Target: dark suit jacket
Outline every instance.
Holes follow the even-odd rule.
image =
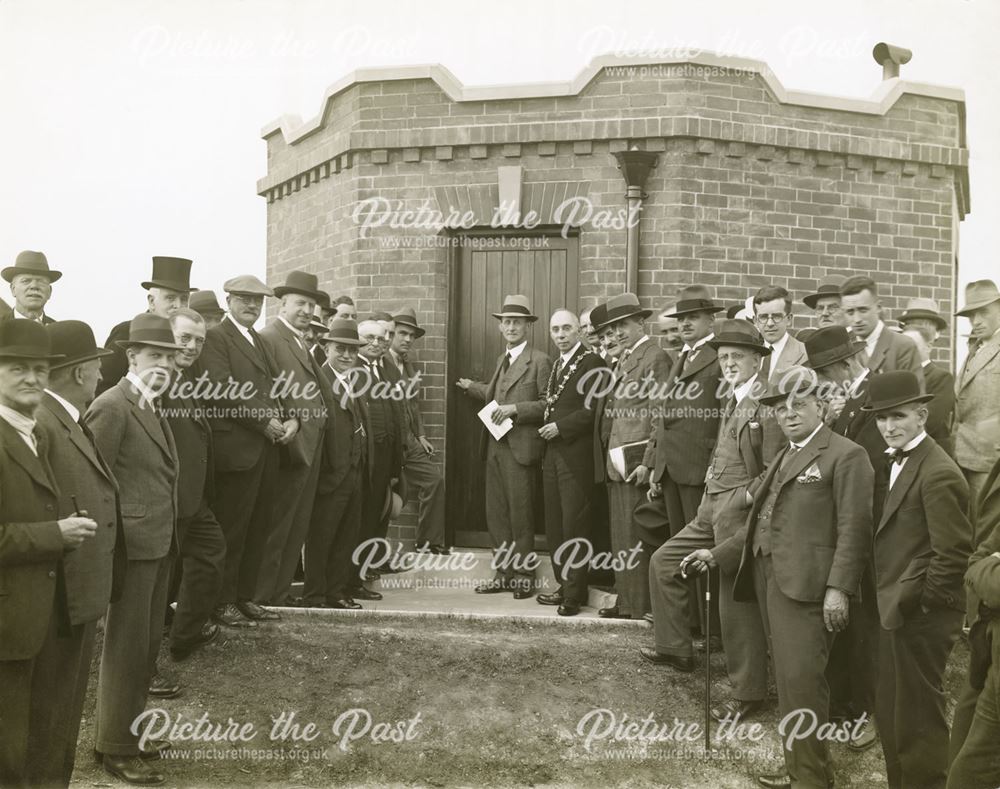
[[[921,605],[931,608],[946,607],[961,611],[965,609],[963,579],[971,550],[972,528],[968,518],[969,488],[959,468],[932,438],[926,437],[909,455],[886,499],[875,534],[874,550],[879,612],[883,629],[892,630],[902,626],[910,614]],[[884,461],[878,473],[882,478],[880,488],[888,489],[889,467]]]
[[[68,517],[74,513],[73,497],[97,524],[97,533],[72,551],[66,553],[63,561],[70,623],[74,625],[95,621],[105,614],[109,602],[119,596],[128,557],[118,499],[117,482],[96,447],[84,433],[81,427],[58,401],[46,393],[36,414],[37,423],[49,439],[48,459],[60,492],[58,511],[60,517]]]
[[[834,587],[850,594],[855,593],[872,550],[872,503],[874,472],[864,450],[822,425],[819,431],[788,465],[770,520],[773,566],[777,584],[785,596],[801,602],[821,603],[827,587]],[[758,514],[786,451],[787,446],[776,457],[758,483],[751,484],[749,491],[754,499],[747,521],[746,537],[734,587],[734,598],[743,602],[755,599],[753,580],[753,546]],[[821,477],[811,483],[798,478],[815,465]]]
[[[0,299],[0,321],[6,320],[12,318],[13,311],[11,307],[2,299]]]
[[[214,495],[213,437],[211,428],[203,412],[203,406],[190,397],[174,398],[164,394],[163,404],[174,440],[179,463],[177,513],[178,519],[190,518],[196,514],[204,500],[211,500]],[[181,382],[191,382],[190,378],[182,375]]]
[[[371,474],[371,459],[375,452],[372,433],[367,422],[365,403],[362,398],[356,398],[353,405],[344,395],[342,387],[334,372],[327,363],[321,369],[331,386],[334,401],[329,411],[328,421],[324,436],[324,446],[317,493],[331,493],[341,484],[351,469],[359,467],[363,462],[366,467],[359,469],[363,478]]]
[[[177,513],[178,457],[169,426],[162,423],[148,405],[140,406],[140,395],[127,379],[122,379],[116,386],[97,397],[86,413],[84,421],[94,434],[97,446],[119,484],[121,508],[129,560],[154,560],[167,555],[174,543],[174,530]]]
[[[834,432],[849,439],[865,449],[873,469],[877,469],[884,463],[886,444],[878,428],[873,412],[860,410],[867,403],[870,374],[862,382],[853,398],[847,401],[838,417],[831,426]]]
[[[936,396],[927,405],[929,412],[926,427],[927,432],[950,456],[954,456],[954,442],[951,434],[955,407],[955,380],[953,375],[940,365],[932,361],[923,367],[926,392]]]
[[[126,354],[124,349],[119,347],[115,342],[127,340],[131,321],[127,320],[120,323],[113,327],[104,345],[105,349],[112,351],[110,355],[101,358],[101,368],[102,380],[98,383],[97,394],[99,395],[115,386],[128,373],[128,363]]]
[[[4,420],[0,418],[0,660],[24,660],[34,657],[39,652],[47,634],[56,594],[59,566],[64,554],[64,546],[57,520],[59,492],[47,460],[48,442],[44,432],[39,430],[39,458],[34,455],[17,432]],[[65,615],[65,598],[60,603],[60,610]]]
[[[213,433],[215,469],[222,472],[242,471],[255,467],[262,453],[274,447],[265,433],[270,418],[284,419],[282,401],[270,396],[275,377],[273,363],[267,353],[267,344],[258,338],[254,347],[246,340],[232,321],[226,318],[219,325],[208,330],[199,363],[200,368],[214,385],[221,387],[232,385],[233,390],[226,390],[226,397],[209,401],[213,415],[209,422]],[[237,392],[245,387],[251,394],[249,398],[236,397]]]
[[[407,442],[426,435],[419,406],[419,390],[417,390],[416,396],[408,398],[403,402]],[[385,367],[392,379],[400,382],[409,389],[410,384],[417,376],[417,372],[410,361],[403,362],[402,365],[397,365],[391,354],[387,352],[383,357]]]
[[[495,400],[500,405],[515,404],[518,410],[512,428],[504,438],[508,443],[515,460],[522,465],[534,465],[539,464],[545,451],[544,441],[537,433],[544,409],[544,393],[551,367],[551,362],[547,354],[527,346],[514,361],[507,372],[503,386],[498,387],[498,381],[505,353],[498,357],[494,373],[489,383],[475,382],[466,390],[466,394],[485,403]],[[480,456],[485,459],[488,442],[495,440],[483,426],[480,443]]]
[[[867,364],[872,375],[899,370],[907,370],[915,373],[922,382],[923,376],[920,357],[915,344],[909,337],[891,330],[886,325],[882,331]]]

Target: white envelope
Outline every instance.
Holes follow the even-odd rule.
[[[494,399],[478,412],[478,416],[496,441],[501,438],[513,428],[513,422],[509,416],[498,425],[494,423],[491,418],[492,413],[500,406]]]

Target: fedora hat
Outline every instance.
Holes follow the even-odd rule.
[[[391,519],[398,517],[403,509],[407,495],[407,487],[403,476],[401,474],[395,485],[391,487],[387,487],[381,515],[381,519],[388,517]]]
[[[53,353],[50,335],[44,326],[33,320],[15,318],[0,323],[0,358],[9,358],[56,361],[64,358],[61,354]]]
[[[715,303],[707,287],[700,285],[691,285],[682,289],[673,312],[665,317],[674,317],[693,312],[704,311],[718,312],[725,311],[725,307]]]
[[[410,306],[404,306],[397,310],[392,317],[397,327],[401,325],[414,329],[417,338],[424,336],[425,332],[418,324],[414,308]]]
[[[115,341],[118,347],[126,348],[138,345],[146,345],[173,350],[179,350],[183,347],[175,343],[169,320],[153,313],[146,312],[135,316],[130,323],[128,339]]]
[[[229,294],[257,296],[274,296],[274,291],[256,277],[252,275],[240,275],[226,281],[223,285],[223,291]]]
[[[651,315],[652,311],[641,307],[638,297],[634,293],[627,292],[610,298],[605,306],[607,315],[600,325],[593,323],[593,312],[591,316],[593,325],[599,329],[622,320],[635,317],[643,320]]]
[[[941,331],[947,329],[947,323],[939,311],[937,302],[933,299],[927,298],[913,298],[908,301],[904,311],[899,317],[899,322],[905,327],[907,321],[915,319],[925,319],[933,321]]]
[[[492,313],[493,317],[500,319],[507,317],[524,318],[529,322],[533,322],[537,320],[537,316],[533,315],[528,297],[518,294],[505,296],[502,308],[499,313]]]
[[[632,520],[636,533],[645,544],[656,546],[662,545],[670,537],[669,518],[663,497],[659,496],[651,500],[642,497],[632,511]]]
[[[322,307],[323,302],[327,298],[326,294],[319,290],[317,277],[313,274],[297,270],[294,270],[288,273],[284,284],[273,288],[274,296],[280,298],[288,294],[293,293],[309,297]]]
[[[592,308],[590,312],[590,323],[593,331],[598,331],[607,321],[607,303],[599,303]]]
[[[63,359],[51,365],[52,369],[73,365],[111,355],[115,352],[97,346],[92,329],[87,323],[76,320],[65,320],[48,324],[45,328],[49,336],[52,352],[61,355]]]
[[[19,253],[13,266],[4,268],[0,274],[6,281],[11,282],[17,274],[29,274],[46,276],[51,284],[61,278],[62,272],[50,269],[46,257],[42,252],[29,250]]]
[[[815,371],[808,367],[795,365],[790,367],[771,377],[765,394],[759,398],[759,402],[765,405],[774,405],[784,400],[818,393],[820,383]]]
[[[723,346],[736,346],[748,348],[764,355],[772,354],[771,348],[765,345],[762,337],[757,328],[744,319],[733,318],[721,321],[719,328],[714,334],[714,338],[705,343],[716,350]]]
[[[844,360],[857,354],[865,348],[864,343],[853,343],[845,327],[835,325],[815,329],[804,339],[801,331],[798,338],[804,343],[808,359],[807,366],[815,370]]]
[[[196,290],[189,296],[189,308],[201,314],[215,312],[222,313],[223,309],[219,304],[214,291],[210,290]]]
[[[1000,300],[1000,293],[995,282],[987,279],[971,282],[966,286],[965,299],[966,305],[954,314],[960,316],[968,316],[976,310]]]
[[[192,261],[188,259],[172,257],[156,256],[152,257],[153,265],[151,279],[141,283],[141,287],[148,289],[154,287],[160,287],[176,291],[190,293],[197,289],[190,287],[190,273]]]
[[[321,308],[317,307],[319,314],[314,312],[309,325],[315,332],[326,333],[328,329],[327,324],[321,319],[322,312]]]
[[[350,319],[340,318],[335,318],[330,321],[327,329],[327,333],[317,338],[320,343],[338,343],[346,345],[362,346],[368,343],[359,338],[358,331],[358,326],[356,322]]]
[[[866,404],[861,407],[862,411],[868,412],[885,410],[908,403],[922,403],[927,402],[934,398],[934,394],[928,394],[922,389],[919,379],[912,371],[904,370],[897,370],[875,375],[870,379],[868,387],[868,396]]]
[[[839,298],[841,287],[845,281],[844,276],[833,275],[821,278],[818,283],[816,291],[803,297],[802,301],[811,309],[815,309],[817,301],[821,298],[835,296]]]

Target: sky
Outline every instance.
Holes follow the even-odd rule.
[[[843,0],[837,3],[634,0],[623,2],[509,0],[493,4],[428,0],[420,3],[248,0],[87,0],[0,0],[0,102],[6,119],[0,137],[0,165],[7,185],[0,195],[0,264],[9,266],[21,249],[41,249],[65,276],[55,287],[48,311],[57,317],[87,319],[101,343],[112,325],[145,309],[145,293],[137,284],[148,277],[154,254],[193,258],[192,284],[221,292],[221,283],[238,272],[264,276],[266,252],[266,201],[256,195],[256,180],[266,174],[266,149],[259,130],[284,113],[309,119],[318,113],[325,88],[356,68],[440,62],[466,85],[570,80],[599,53],[645,54],[695,48],[766,61],[785,88],[866,98],[878,88],[882,71],[870,55],[875,42],[884,41],[913,49],[913,58],[901,71],[905,79],[958,87],[966,91],[972,211],[960,228],[960,283],[999,275],[991,232],[999,215],[1000,49],[996,45],[1000,4],[991,0]]]

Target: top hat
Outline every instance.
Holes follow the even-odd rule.
[[[188,259],[171,257],[156,256],[152,257],[153,265],[151,280],[140,283],[142,288],[148,289],[154,287],[161,287],[175,291],[188,293],[197,289],[190,287],[190,270],[193,262]]]
[[[274,291],[256,277],[252,275],[240,275],[226,281],[223,285],[223,291],[229,294],[256,296],[274,296]]]
[[[723,346],[736,346],[748,348],[763,355],[771,355],[772,349],[765,345],[762,337],[757,328],[744,319],[733,319],[722,320],[719,328],[714,334],[713,338],[705,343],[716,350]]]
[[[937,326],[939,330],[945,330],[948,324],[940,314],[937,303],[934,299],[926,298],[913,298],[908,301],[904,312],[900,315],[898,320],[905,327],[906,322],[913,319],[925,319],[933,321]]]
[[[816,329],[806,338],[799,337],[800,341],[804,342],[808,359],[807,365],[814,370],[842,361],[857,354],[865,348],[864,343],[853,343],[845,327],[836,325]]]
[[[493,317],[500,319],[507,317],[524,318],[529,322],[533,322],[537,320],[537,316],[533,315],[531,309],[530,302],[527,296],[517,294],[505,296],[503,306],[499,313],[492,313]]]
[[[708,289],[701,285],[691,285],[682,289],[674,311],[666,317],[673,317],[694,312],[703,311],[720,312],[727,308],[717,304],[712,298]]]
[[[303,295],[313,299],[318,304],[322,305],[328,297],[325,293],[319,290],[317,277],[313,274],[297,270],[294,270],[288,273],[284,284],[273,288],[274,296],[280,298],[291,293]]]
[[[362,346],[368,343],[359,338],[357,323],[351,319],[341,318],[335,318],[330,321],[327,329],[327,333],[317,338],[320,343],[338,343],[346,345]]]
[[[966,305],[954,314],[967,317],[976,310],[1000,300],[1000,292],[993,280],[980,280],[969,283],[966,287],[965,299]]]
[[[397,326],[402,325],[412,328],[415,332],[417,338],[421,337],[425,334],[425,330],[419,327],[414,308],[410,306],[404,306],[397,310],[395,314],[391,317]]]
[[[174,350],[179,350],[183,347],[176,344],[169,320],[153,313],[146,312],[135,316],[130,323],[128,339],[115,341],[116,345],[122,348],[126,348],[137,345],[146,345]]]
[[[61,360],[64,356],[52,352],[50,335],[43,325],[33,320],[14,318],[0,323],[0,358],[11,358],[54,361]]]
[[[50,269],[45,255],[41,252],[27,250],[18,254],[14,266],[4,268],[0,274],[6,281],[11,282],[17,274],[32,274],[46,276],[51,284],[61,278],[62,272]]]
[[[223,309],[219,304],[215,293],[211,290],[196,290],[189,296],[189,308],[201,314],[215,312],[222,313]]]
[[[869,380],[868,389],[868,398],[866,404],[861,407],[861,411],[881,411],[912,402],[923,403],[933,399],[935,395],[925,393],[921,386],[920,381],[912,371],[904,370],[897,370],[875,375]]]
[[[759,402],[765,405],[774,405],[782,401],[812,394],[818,394],[820,383],[815,371],[807,367],[796,365],[792,366],[777,374],[773,374],[768,382],[768,387],[764,395],[759,398]]]
[[[49,336],[52,352],[65,357],[60,361],[51,365],[52,369],[77,364],[113,354],[114,352],[97,346],[93,332],[90,326],[84,322],[76,320],[65,320],[48,324],[45,328]]]
[[[815,309],[817,301],[821,298],[835,296],[840,298],[840,290],[845,280],[844,276],[834,275],[830,275],[819,280],[816,291],[803,297],[802,301],[811,309]]]
[[[592,324],[599,329],[616,322],[629,318],[635,317],[643,320],[651,315],[652,311],[641,307],[638,297],[634,293],[627,292],[610,298],[605,306],[607,313],[605,318],[600,325],[595,323],[593,313],[591,314]]]

